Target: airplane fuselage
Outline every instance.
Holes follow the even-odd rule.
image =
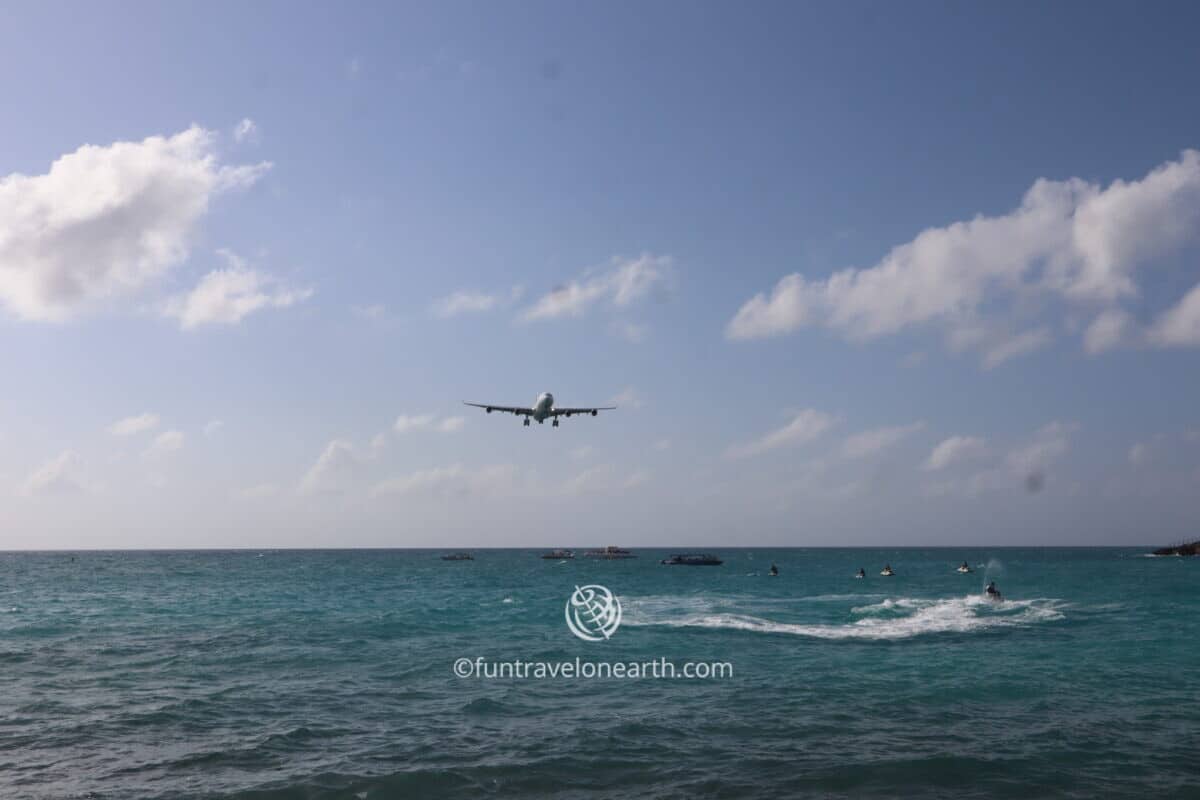
[[[554,398],[552,394],[548,392],[544,392],[538,396],[533,407],[532,417],[539,423],[541,423],[550,416],[553,409]]]

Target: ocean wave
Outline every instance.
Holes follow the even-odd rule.
[[[941,633],[965,633],[1032,625],[1064,619],[1061,600],[1051,599],[1011,600],[996,603],[976,595],[939,599],[903,598],[888,599],[874,605],[852,609],[851,614],[865,617],[845,624],[779,622],[750,614],[730,613],[683,614],[676,616],[657,616],[637,613],[627,616],[625,624],[636,626],[688,627],[750,631],[760,633],[785,634],[832,640],[896,640]],[[902,616],[880,616],[882,612],[900,613]]]

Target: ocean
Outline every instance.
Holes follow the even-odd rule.
[[[139,798],[710,797],[1200,797],[1200,559],[1145,557],[1146,548],[720,549],[722,566],[660,566],[670,550],[642,549],[632,561],[541,560],[537,550],[477,550],[473,561],[447,562],[427,550],[0,553],[0,798]],[[476,662],[728,664],[733,674],[716,677],[458,677],[457,660]],[[576,586],[606,586],[621,604],[620,626],[595,642],[576,637],[566,624]],[[981,596],[986,581],[995,580],[1005,599],[993,604]],[[965,559],[976,569],[969,575],[953,571]],[[897,575],[878,575],[887,562]]]

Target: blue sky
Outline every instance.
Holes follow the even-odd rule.
[[[1195,101],[1197,11],[1188,5],[755,4],[390,4],[316,7],[150,4],[11,6],[0,38],[0,366],[1,547],[431,546],[641,544],[1067,544],[1163,542],[1195,534],[1200,484],[1200,381],[1200,110]],[[462,400],[525,404],[547,389],[565,406],[618,402],[616,413],[532,429],[460,406]]]

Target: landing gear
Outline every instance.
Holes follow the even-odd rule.
[[[552,427],[559,427],[559,421],[557,418],[552,421]]]
[[[527,427],[531,424],[528,418],[523,419],[523,425]]]

